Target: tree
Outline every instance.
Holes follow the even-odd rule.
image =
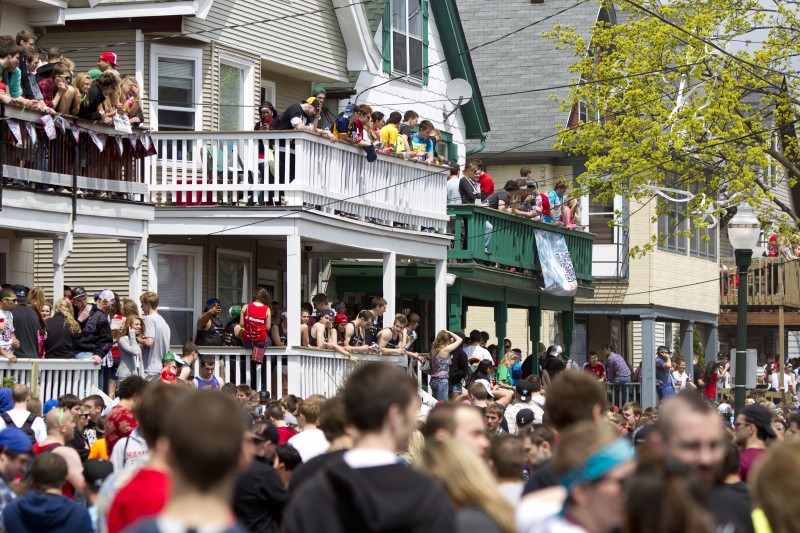
[[[558,135],[559,149],[587,158],[587,172],[577,179],[583,190],[592,192],[599,202],[607,202],[616,195],[647,202],[659,197],[654,191],[684,199],[682,216],[690,217],[695,227],[705,228],[731,212],[727,208],[746,199],[765,223],[774,223],[786,234],[798,232],[800,220],[792,208],[775,197],[774,190],[785,179],[792,188],[800,178],[800,153],[795,132],[795,107],[800,101],[797,69],[791,59],[800,56],[800,24],[797,1],[747,0],[621,0],[615,6],[603,1],[603,7],[616,16],[616,23],[598,22],[588,37],[567,26],[558,26],[546,34],[558,47],[575,52],[574,71],[577,83],[568,98],[561,102],[564,110],[583,108]],[[661,233],[631,253],[651,251],[665,235]],[[764,33],[763,41],[746,47],[754,29]],[[659,202],[655,211],[660,214],[674,202]],[[577,117],[591,117],[581,123]]]

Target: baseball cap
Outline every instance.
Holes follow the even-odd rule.
[[[646,442],[649,436],[656,431],[653,426],[645,425],[646,426],[641,426],[635,429],[632,435],[632,441],[634,445],[638,447],[640,445]]]
[[[753,421],[753,423],[756,427],[761,429],[770,437],[774,438],[777,436],[771,426],[772,416],[767,408],[759,404],[746,405],[740,412],[740,414]]]
[[[99,293],[98,298],[103,300],[107,302],[111,302],[115,301],[115,296],[112,290],[105,289]]]
[[[210,297],[206,302],[206,308],[208,308],[214,305],[218,305],[220,304],[220,300],[214,297]]]
[[[117,60],[117,54],[110,52],[104,52],[99,55],[99,60],[107,62],[115,67],[119,66],[118,65]]]
[[[253,438],[262,441],[269,441],[277,445],[279,438],[279,434],[277,429],[271,421],[266,420],[256,424],[250,432]]]
[[[533,390],[533,384],[525,380],[517,381],[515,391],[519,400],[523,402],[526,402],[530,401]]]
[[[56,399],[50,399],[45,402],[43,406],[43,415],[46,415],[49,411],[58,406],[58,400]]]
[[[354,114],[357,109],[356,105],[352,103],[348,103],[345,109],[345,111],[343,116],[347,118],[349,118]]]
[[[346,304],[341,300],[335,300],[331,306],[332,309],[337,310],[340,308],[346,308]]]
[[[329,309],[325,309],[320,313],[320,317],[324,316],[326,315],[332,317],[330,318],[334,318],[336,317],[336,313],[333,310]]]
[[[74,301],[74,299],[87,296],[87,293],[84,287],[78,286],[79,287],[74,287],[72,290],[72,298]]]
[[[98,489],[102,486],[105,479],[113,473],[114,469],[112,464],[110,461],[100,458],[89,459],[84,465],[83,473],[86,483],[95,488]]]
[[[307,99],[307,103],[313,106],[317,111],[320,107],[320,103],[318,99],[314,97]]]
[[[32,444],[30,439],[25,432],[15,427],[11,428],[7,428],[0,431],[0,447],[4,447],[16,453],[31,453]]]
[[[344,323],[345,325],[348,321],[347,315],[343,314],[340,313],[335,315],[334,322],[335,324],[339,324]]]
[[[521,409],[516,415],[516,421],[517,425],[524,425],[531,424],[534,419],[534,412],[530,409]]]
[[[560,355],[563,351],[562,347],[559,345],[552,345],[548,354],[549,355],[554,357]]]
[[[229,308],[229,314],[231,318],[232,319],[237,319],[240,315],[242,310],[242,306],[240,305],[235,305]]]
[[[102,73],[99,69],[95,68],[88,71],[87,73],[93,80],[97,80],[102,74]]]
[[[165,383],[169,383],[172,384],[176,383],[177,379],[177,372],[175,367],[167,366],[162,369],[161,376],[160,380]]]
[[[18,301],[24,301],[27,299],[28,289],[22,285],[17,284],[10,287],[15,293]]]
[[[480,384],[483,385],[490,397],[494,398],[494,395],[492,391],[492,388],[488,380],[484,379],[476,379],[475,382]]]

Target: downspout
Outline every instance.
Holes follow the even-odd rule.
[[[488,135],[484,134],[481,137],[481,141],[479,145],[475,148],[471,150],[470,150],[466,153],[465,157],[468,157],[484,150],[485,148],[487,136]]]

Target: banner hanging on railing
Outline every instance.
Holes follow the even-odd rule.
[[[564,235],[553,232],[534,229],[535,240],[545,284],[544,292],[550,294],[558,296],[575,296],[577,289],[577,281],[573,265]]]

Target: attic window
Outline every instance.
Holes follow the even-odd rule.
[[[535,5],[544,5],[546,2],[546,0],[530,0],[530,4]]]

